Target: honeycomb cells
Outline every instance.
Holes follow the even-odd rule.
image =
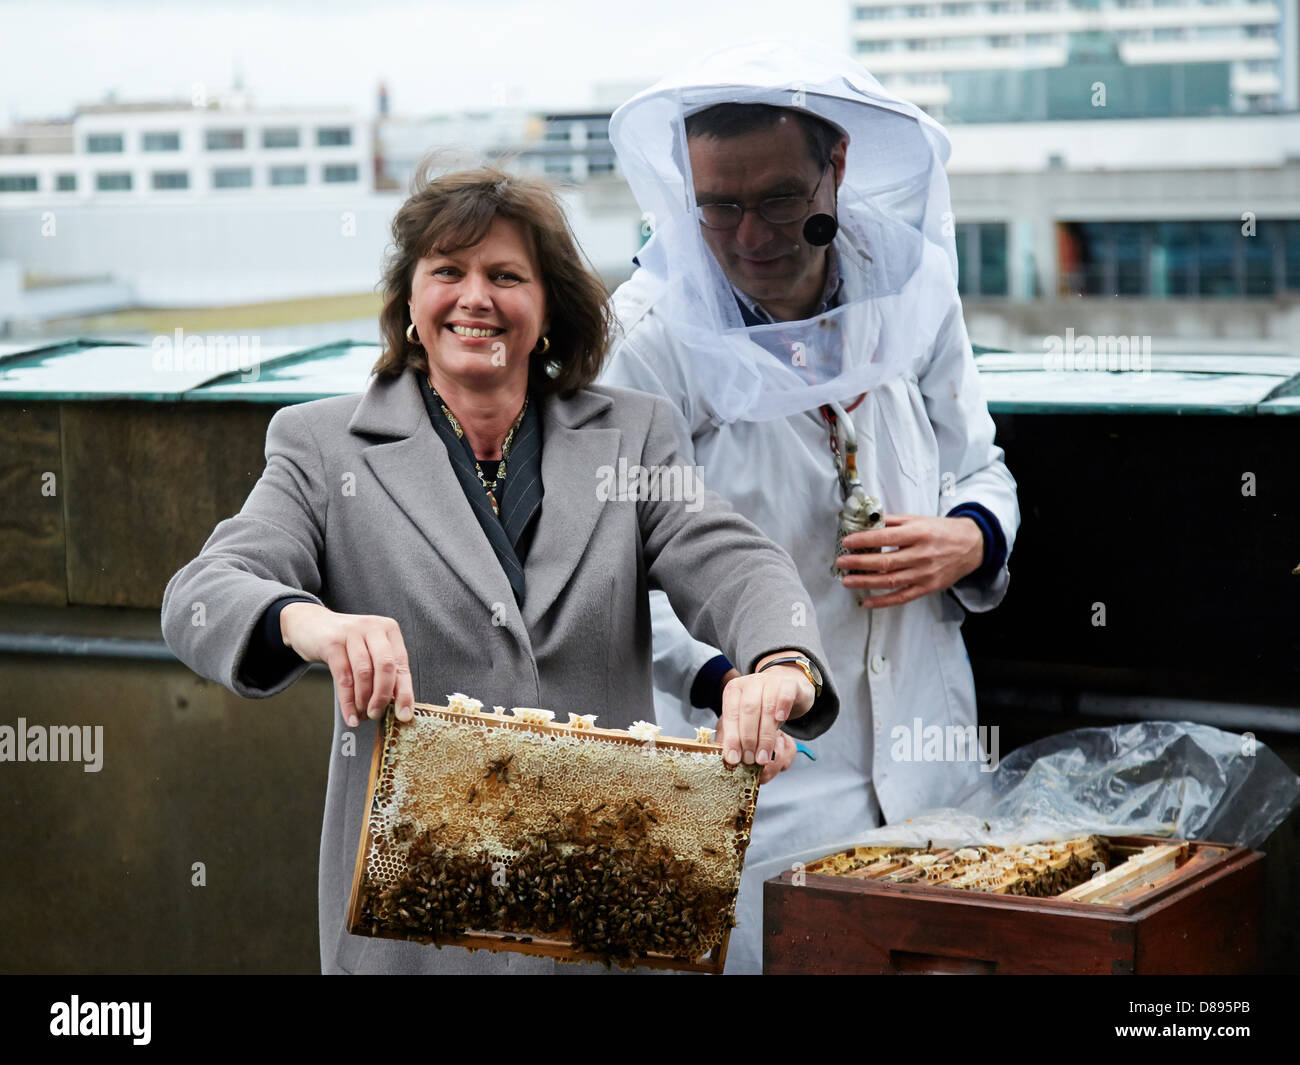
[[[468,932],[489,931],[545,939],[626,967],[648,952],[692,962],[720,945],[729,931],[757,793],[759,766],[725,766],[717,746],[655,738],[633,743],[625,732],[418,706],[413,721],[395,726],[390,715],[370,815],[356,932],[436,942]]]

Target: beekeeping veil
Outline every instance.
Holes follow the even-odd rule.
[[[658,288],[654,308],[685,353],[711,407],[723,422],[767,420],[851,398],[905,371],[915,355],[927,349],[956,298],[957,263],[945,163],[950,149],[946,132],[922,110],[889,94],[855,61],[811,46],[766,42],[717,51],[684,74],[665,79],[626,102],[612,116],[609,132],[623,171],[643,212],[643,232],[651,235],[637,257]],[[838,191],[836,248],[844,281],[840,305],[810,320],[746,326],[732,287],[705,242],[698,222],[685,130],[687,116],[720,103],[758,103],[806,110],[839,128],[849,139],[844,179]]]

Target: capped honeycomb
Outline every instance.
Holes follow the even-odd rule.
[[[390,706],[377,750],[366,829],[362,839],[349,919],[352,933],[431,942],[526,950],[569,960],[598,959],[627,968],[650,956],[690,963],[726,948],[762,768],[756,765],[728,766],[706,734],[693,741],[659,737],[657,727],[639,722],[628,731],[597,728],[588,716],[558,725],[550,712],[529,707],[483,713],[478,702],[456,694],[446,707],[416,704],[412,722],[398,723]]]
[[[978,845],[956,849],[863,847],[822,858],[806,867],[809,872],[901,883],[923,884],[956,889],[1041,898],[1055,897],[1091,879],[1097,871],[1109,868],[1111,858],[1109,841],[1098,835],[1069,840],[1002,847]]]

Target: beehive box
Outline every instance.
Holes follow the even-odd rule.
[[[595,728],[587,717],[557,725],[546,712],[524,708],[483,714],[472,700],[454,699],[454,707],[416,704],[413,722],[397,723],[390,707],[372,757],[369,807],[358,854],[348,921],[353,934],[546,955],[563,960],[721,972],[762,767],[727,765],[713,742],[659,737],[651,726],[627,731]]]
[[[982,847],[948,849],[856,848],[785,872],[764,884],[764,971],[774,973],[1245,973],[1258,968],[1263,900],[1263,855],[1245,847],[1125,835],[1048,844],[1038,853]]]

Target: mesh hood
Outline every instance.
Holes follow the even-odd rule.
[[[623,104],[611,118],[610,135],[624,173],[638,201],[650,239],[637,256],[655,289],[654,305],[700,378],[704,395],[722,422],[771,419],[852,397],[906,371],[915,355],[927,348],[956,298],[957,259],[945,163],[951,149],[944,129],[915,106],[893,96],[852,59],[809,46],[781,42],[743,45],[716,52],[685,72],[665,79]],[[834,242],[844,279],[839,306],[810,320],[746,326],[731,286],[700,232],[686,142],[685,117],[719,103],[758,103],[808,111],[839,128],[849,139],[844,179],[838,190],[839,231]]]

